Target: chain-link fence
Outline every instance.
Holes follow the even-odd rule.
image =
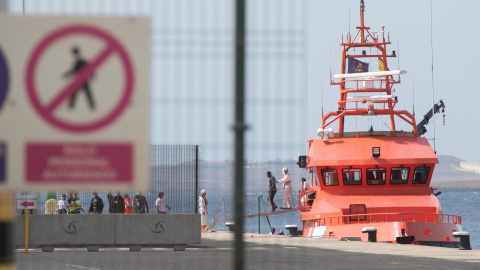
[[[150,213],[156,213],[156,201],[160,192],[164,192],[166,204],[171,208],[167,213],[196,213],[200,170],[199,162],[202,156],[202,148],[197,145],[150,145],[150,191],[141,194],[145,196],[146,202],[146,210]],[[131,201],[133,211],[135,207],[135,197],[139,192],[134,190],[126,191],[117,191],[113,185],[111,190],[87,190],[77,191],[82,208],[79,213],[89,213],[89,209],[93,198],[93,192],[96,191],[104,206],[101,212],[107,214],[114,207],[110,198],[120,194],[125,204],[126,193]],[[37,203],[38,207],[37,214],[55,213],[58,208],[58,201],[63,193],[68,201],[68,194],[76,191],[60,190],[56,191],[42,192],[37,193]],[[130,203],[126,202],[126,207]]]

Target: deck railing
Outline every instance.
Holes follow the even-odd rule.
[[[371,214],[340,215],[338,216],[323,217],[316,219],[308,220],[310,227],[319,226],[324,226],[341,225],[350,224],[373,223],[398,222],[415,222],[434,223],[438,223],[461,224],[461,217],[457,215],[447,214],[423,213],[373,213]]]

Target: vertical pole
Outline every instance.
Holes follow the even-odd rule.
[[[13,250],[12,251],[13,243],[13,223],[14,217],[13,213],[14,209],[13,202],[13,194],[5,192],[0,192],[0,250],[0,269],[15,269],[14,263]]]
[[[198,174],[199,170],[198,168],[199,160],[198,162],[199,150],[199,146],[197,145],[195,145],[195,202],[196,200],[195,206],[196,204],[195,208],[194,213],[198,214],[198,199],[197,201],[198,195]]]
[[[29,210],[27,209],[24,210],[25,216],[25,252],[28,253],[28,246],[29,240],[28,238],[29,234],[29,230],[28,226],[29,222]]]
[[[245,59],[244,55],[245,51],[245,0],[236,0],[236,15],[235,60],[235,122],[234,126],[235,136],[235,167],[234,172],[235,186],[235,232],[234,255],[234,269],[239,270],[243,269],[244,265],[243,225],[243,210],[244,176],[243,166],[244,158],[244,134],[246,127],[244,120],[244,74],[245,68],[244,63]]]
[[[260,210],[261,204],[261,202],[262,198],[261,200],[262,195],[259,195],[258,198],[258,234],[262,233],[261,232],[260,227],[260,220],[261,208]]]

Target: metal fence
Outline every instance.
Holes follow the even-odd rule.
[[[148,205],[149,213],[156,213],[156,202],[159,192],[164,192],[165,196],[166,204],[172,208],[167,213],[197,213],[197,199],[199,191],[200,160],[203,155],[202,147],[196,145],[150,145],[150,179],[151,181],[149,193],[141,193],[145,196]],[[58,200],[62,194],[68,195],[70,191],[64,190],[46,192],[39,192],[37,198],[37,203],[38,207],[37,214],[46,214],[50,205],[55,210]],[[85,214],[88,212],[94,189],[78,191],[78,197],[81,203]],[[107,195],[110,191],[114,197],[118,191],[113,185],[111,190],[97,190],[99,196],[103,201],[104,205],[103,214],[109,213],[109,207]],[[120,191],[120,195],[128,194],[131,200],[138,192],[134,190],[128,191]],[[46,201],[50,199],[54,199],[48,205]]]

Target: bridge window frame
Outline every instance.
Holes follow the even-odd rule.
[[[385,185],[386,181],[387,168],[367,168],[366,171],[366,177],[367,185]],[[379,171],[383,171],[383,179],[375,179],[378,178]],[[369,177],[369,172],[372,172],[374,178]]]
[[[362,185],[362,169],[360,168],[345,168],[347,169],[342,169],[342,175],[343,183],[345,186]]]
[[[415,167],[415,168],[412,180],[412,184],[426,184],[430,173],[430,167],[428,166],[423,166],[421,167]],[[417,176],[422,178],[419,180],[421,181],[417,181]]]
[[[410,176],[410,167],[392,167],[390,171],[390,184],[393,185],[401,185],[408,184],[408,183]],[[400,178],[398,177],[398,173],[395,172],[399,171]],[[395,180],[394,178],[395,176]]]
[[[322,179],[324,186],[339,186],[339,182],[337,169],[321,169],[321,173]]]

